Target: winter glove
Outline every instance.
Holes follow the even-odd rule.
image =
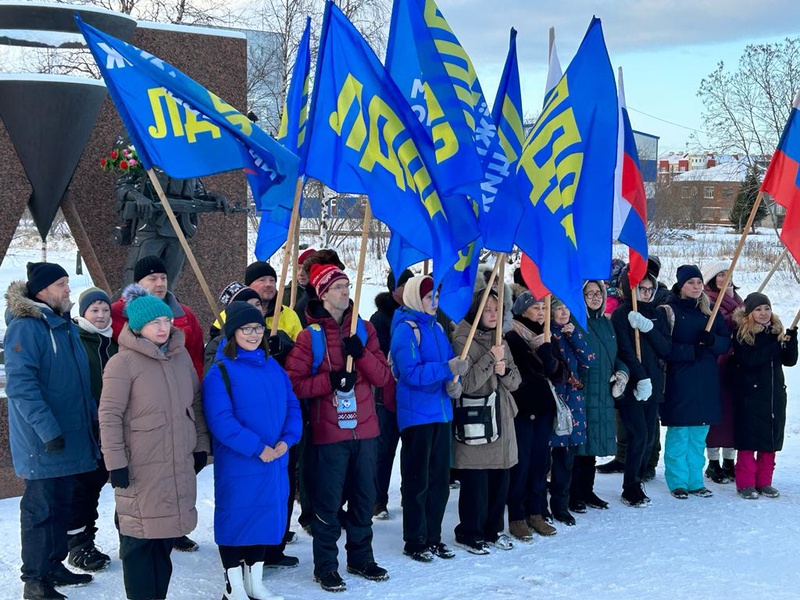
[[[463,360],[458,357],[452,357],[448,362],[448,366],[453,376],[461,376],[465,375],[468,369],[468,360],[465,359]]]
[[[640,313],[632,310],[628,315],[628,320],[632,328],[640,330],[642,333],[646,333],[652,330],[654,325],[653,322],[645,317]]]
[[[454,382],[451,380],[447,382],[446,389],[447,393],[450,398],[456,399],[460,398],[463,392],[462,386],[460,382]]]
[[[362,342],[358,335],[354,335],[343,338],[344,350],[346,355],[350,356],[357,360],[363,356],[364,352],[364,347]]]
[[[284,332],[279,330],[276,335],[268,337],[269,354],[281,363],[283,362],[294,345],[288,335]]]
[[[55,438],[45,443],[45,452],[49,454],[60,454],[64,451],[65,447],[65,439],[63,435],[60,435]]]
[[[712,346],[716,340],[716,336],[713,332],[702,330],[698,335],[695,343],[704,346]]]
[[[123,468],[111,470],[109,473],[110,481],[113,488],[119,488],[124,489],[130,486],[129,471],[127,467],[123,467]]]
[[[636,385],[634,392],[634,396],[637,401],[646,401],[651,397],[652,393],[652,384],[651,379],[647,378],[639,381]]]
[[[785,334],[787,341],[797,339],[798,334],[798,330],[799,329],[796,328],[792,329],[786,329]]]
[[[207,452],[193,452],[194,464],[194,470],[196,474],[199,474],[206,465],[207,463],[208,456]]]
[[[344,370],[339,371],[333,371],[329,373],[332,389],[335,391],[349,392],[353,389],[356,381],[356,371],[348,372]]]
[[[629,378],[628,374],[624,371],[618,370],[612,375],[610,383],[612,383],[611,392],[613,398],[615,399],[622,396],[626,388]]]

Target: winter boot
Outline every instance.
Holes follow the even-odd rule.
[[[94,543],[93,529],[92,532],[86,531],[76,534],[68,536],[68,545],[69,551],[68,560],[68,564],[83,571],[92,572],[100,571],[106,568],[110,562],[110,557],[97,549]]]
[[[63,600],[67,598],[66,596],[60,593],[46,580],[34,580],[25,582],[24,587],[23,598],[27,600]]]
[[[780,494],[779,490],[770,485],[766,485],[768,486],[756,487],[757,493],[762,496],[769,498],[779,498]]]
[[[243,570],[242,566],[225,570],[225,591],[221,600],[249,600],[247,592],[245,591],[243,577]]]
[[[718,460],[709,460],[708,466],[705,472],[705,476],[715,483],[720,484],[729,483],[729,479],[725,474]]]
[[[283,597],[269,591],[264,585],[263,581],[264,563],[259,562],[251,566],[245,565],[243,567],[244,575],[243,579],[245,592],[251,600],[283,600]]]
[[[530,515],[527,520],[529,527],[539,535],[547,537],[552,536],[557,534],[557,529],[550,524],[546,522],[542,515]]]
[[[625,464],[615,458],[612,461],[596,466],[596,472],[603,474],[623,473],[624,471]]]
[[[628,484],[623,486],[623,491],[621,497],[621,501],[627,506],[638,508],[644,507],[646,505],[641,488],[638,483],[636,484]]]
[[[509,531],[511,535],[521,541],[526,542],[530,541],[532,537],[530,529],[525,520],[517,520],[509,522]]]
[[[723,459],[722,468],[724,473],[731,482],[735,482],[735,463],[734,459],[727,459]]]

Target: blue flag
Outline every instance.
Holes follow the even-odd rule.
[[[434,0],[396,0],[387,52],[387,69],[414,106],[418,116],[424,118],[435,141],[448,140],[458,145],[466,159],[460,163],[462,183],[478,180],[478,184],[447,187],[469,194],[480,203],[480,227],[484,246],[495,251],[510,252],[513,248],[516,228],[522,215],[523,203],[514,184],[514,178],[474,68],[468,56],[449,26]],[[440,121],[431,117],[443,114],[448,125],[438,133],[433,130]],[[480,165],[475,175],[474,154],[478,155]],[[453,99],[454,92],[458,107]]]
[[[374,53],[338,7],[328,1],[321,37],[310,120],[308,157],[306,173],[342,193],[367,194],[375,216],[424,256],[432,257],[436,264],[445,268],[457,261],[457,250],[478,237],[477,227],[453,227],[443,206],[438,184],[434,146],[409,105]],[[398,272],[396,263],[391,267]]]
[[[310,18],[307,18],[305,29],[298,48],[295,63],[285,101],[277,140],[300,157],[300,174],[304,174],[307,146],[306,139],[309,74],[310,70]],[[267,261],[287,240],[293,206],[294,196],[284,198],[265,207],[261,214],[259,228],[255,248],[255,255],[260,260]]]
[[[272,198],[292,198],[299,169],[298,157],[283,147],[233,107],[166,62],[132,45],[106,34],[83,22],[76,15],[76,21],[86,40],[144,168],[149,169],[156,165],[170,176],[176,178],[200,177],[237,169],[245,170],[258,208],[268,205]]]
[[[616,153],[617,111],[616,88],[602,33],[600,20],[595,18],[566,72],[548,96],[544,107],[525,143],[517,170],[517,183],[528,200],[517,238],[518,245],[538,265],[543,284],[565,303],[581,324],[585,326],[586,310],[582,293],[583,278],[607,279],[610,270],[612,215]]]

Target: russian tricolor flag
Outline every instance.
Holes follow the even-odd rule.
[[[760,190],[770,194],[778,204],[787,209],[780,237],[786,247],[795,259],[800,261],[800,194],[800,178],[798,177],[800,168],[800,94],[799,92],[793,104],[789,119],[766,173]]]
[[[623,82],[622,68],[618,68],[618,97],[620,116],[619,120],[617,153],[618,153],[615,177],[615,194],[613,224],[613,238],[629,247],[629,277],[632,288],[636,286],[646,274],[648,253],[646,225],[647,220],[646,197],[634,136],[626,106]]]

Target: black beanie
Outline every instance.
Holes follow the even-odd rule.
[[[226,307],[226,311],[224,329],[225,337],[229,340],[233,338],[237,329],[250,323],[255,323],[264,324],[264,318],[260,310],[246,302],[238,301],[233,301]]]
[[[268,262],[262,261],[257,261],[252,263],[246,268],[244,282],[248,286],[254,281],[262,277],[271,276],[277,280],[277,274],[275,270]]]
[[[58,264],[53,263],[41,262],[35,263],[29,262],[27,265],[27,284],[28,294],[31,299],[35,298],[36,294],[45,288],[51,285],[63,277],[69,276],[65,269]]]
[[[135,263],[133,272],[134,282],[139,282],[146,276],[157,273],[162,273],[166,274],[167,270],[165,264],[161,258],[152,254],[151,256],[146,256],[140,259]]]
[[[694,265],[681,265],[677,270],[676,275],[677,279],[676,288],[675,288],[678,292],[689,279],[698,278],[702,281],[704,276],[698,266]]]
[[[754,292],[747,296],[744,302],[744,306],[745,314],[748,315],[759,306],[763,305],[767,305],[771,307],[771,303],[769,299],[764,293]]]
[[[391,270],[387,277],[387,287],[390,292],[394,292],[396,288],[404,285],[413,277],[414,277],[414,273],[409,269],[405,269],[400,276],[399,281],[395,282],[395,278],[394,274]]]

